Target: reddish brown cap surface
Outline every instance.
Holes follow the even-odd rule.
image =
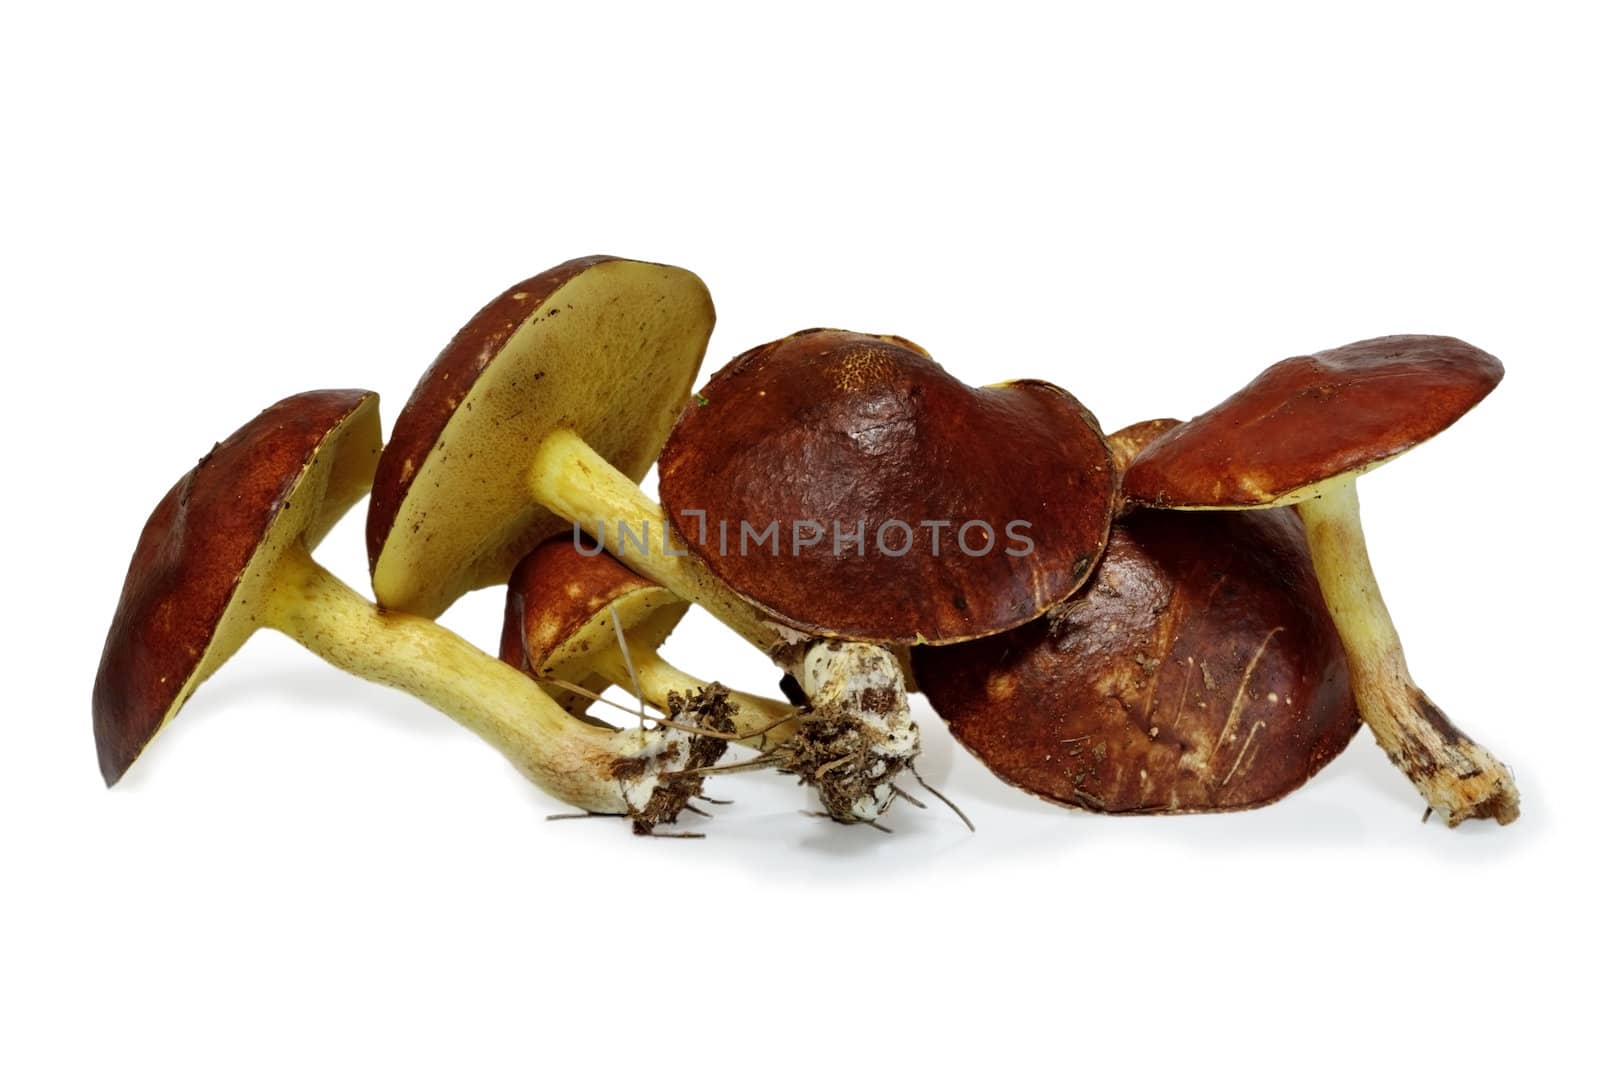
[[[1322,601],[1298,517],[1288,510],[1212,514],[1140,512],[1119,521],[1090,587],[1052,616],[988,639],[945,648],[915,648],[912,662],[921,687],[958,739],[1002,779],[1048,800],[1113,813],[1220,811],[1268,804],[1301,784],[1342,750],[1359,726],[1340,640]]]
[[[748,351],[713,376],[696,403],[687,407],[661,455],[660,484],[663,505],[680,536],[726,584],[756,604],[809,633],[891,643],[949,643],[1005,629],[1035,617],[1072,593],[1085,579],[1106,542],[1115,480],[1106,443],[1093,416],[1067,392],[1045,382],[1021,381],[975,390],[955,379],[908,341],[834,330],[811,330]],[[753,543],[774,522],[775,540]],[[702,542],[696,510],[705,511],[706,535]],[[724,520],[731,535],[724,553],[720,533]],[[752,531],[741,555],[741,522]],[[847,539],[859,529],[864,533],[860,549]]]
[[[610,610],[615,608],[631,649],[655,649],[663,643],[690,606],[663,588],[633,573],[606,553],[584,554],[569,534],[548,539],[520,562],[509,579],[499,658],[536,678],[568,681],[597,694],[611,683],[587,670],[591,654],[617,643]],[[592,702],[586,695],[552,685],[551,697],[571,712],[578,713]],[[585,551],[594,551],[592,542],[585,542]]]
[[[1269,504],[1335,476],[1368,468],[1402,453],[1447,428],[1492,391],[1504,375],[1497,358],[1452,337],[1405,335],[1378,338],[1279,362],[1222,403],[1161,437],[1129,467],[1122,487],[1127,500],[1146,506],[1208,508],[1248,507]]]
[[[701,279],[681,268],[603,256],[574,259],[511,287],[478,312],[441,353],[419,383],[396,421],[378,467],[368,514],[367,539],[375,593],[382,604],[432,618],[469,589],[502,583],[531,547],[564,528],[564,523],[531,502],[527,485],[533,453],[553,429],[568,428],[635,481],[649,469],[691,389],[716,316]]]
[[[147,521],[131,561],[120,600],[105,643],[93,693],[94,728],[101,769],[107,784],[114,784],[195,687],[232,654],[256,626],[248,577],[270,564],[276,553],[300,540],[313,547],[368,488],[381,443],[376,394],[357,390],[331,390],[298,394],[269,407],[212,450],[168,492]]]
[[[1110,449],[1115,467],[1119,475],[1123,474],[1136,457],[1163,435],[1182,424],[1181,419],[1157,418],[1134,423],[1107,435],[1107,442]]]

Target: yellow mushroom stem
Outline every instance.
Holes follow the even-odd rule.
[[[799,657],[795,654],[810,637],[777,622],[735,593],[684,547],[666,548],[667,519],[659,505],[570,430],[556,430],[547,436],[533,458],[530,486],[534,500],[568,521],[576,523],[624,565],[704,609],[792,673]]]
[[[1517,817],[1520,799],[1510,771],[1452,723],[1412,680],[1400,641],[1373,574],[1361,523],[1353,474],[1328,485],[1319,496],[1296,504],[1305,526],[1314,566],[1328,607],[1344,643],[1355,697],[1362,717],[1389,758],[1410,778],[1430,806],[1453,826],[1468,818],[1492,818],[1505,825]]]
[[[806,652],[814,638],[779,622],[731,590],[685,547],[668,547],[670,527],[662,508],[572,432],[560,429],[549,435],[536,454],[530,484],[536,501],[576,525],[603,544],[620,562],[684,599],[701,606],[796,677],[801,679]],[[898,675],[900,666],[891,653],[883,651]]]
[[[690,734],[670,728],[612,730],[586,724],[563,711],[529,676],[487,654],[443,626],[419,617],[378,608],[313,560],[302,545],[283,554],[272,576],[260,624],[283,632],[327,662],[356,676],[407,692],[474,732],[506,757],[526,777],[553,797],[590,812],[637,816],[644,811],[663,773],[684,768]]]
[[[590,655],[588,666],[608,682],[626,689],[655,707],[665,708],[670,694],[705,690],[707,683],[675,667],[653,649],[630,644],[627,659],[618,646],[612,645]],[[736,742],[765,752],[787,740],[795,733],[795,708],[778,701],[730,689],[727,698],[734,713],[733,732],[741,737]],[[638,682],[638,692],[634,687],[634,676]]]

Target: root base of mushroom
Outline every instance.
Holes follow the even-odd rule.
[[[813,709],[798,719],[796,735],[778,749],[784,769],[815,789],[830,819],[847,823],[872,821],[887,811],[895,798],[894,779],[907,769],[920,751],[920,731],[911,717],[897,661],[891,653],[875,646],[841,641],[819,641],[808,649],[798,676]]]
[[[652,835],[660,825],[674,824],[691,802],[702,793],[704,777],[695,771],[715,764],[727,750],[728,741],[722,737],[672,730],[669,725],[649,732],[662,738],[654,755],[633,760],[619,760],[615,771],[622,782],[633,828],[636,835]],[[728,733],[734,725],[734,710],[725,688],[714,683],[692,693],[671,693],[668,699],[669,721],[716,733]]]
[[[1469,819],[1491,819],[1503,825],[1513,822],[1520,813],[1519,795],[1510,771],[1491,754],[1459,731],[1427,696],[1414,685],[1406,685],[1406,693],[1393,701],[1409,708],[1406,717],[1420,724],[1404,732],[1392,732],[1388,743],[1380,742],[1393,763],[1412,780],[1432,810],[1438,812],[1451,828]]]

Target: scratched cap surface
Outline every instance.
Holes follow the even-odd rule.
[[[978,642],[912,651],[919,685],[960,742],[1003,780],[1049,801],[1112,813],[1181,813],[1242,809],[1270,803],[1301,785],[1344,748],[1360,725],[1339,640],[1320,596],[1298,517],[1288,510],[1204,513],[1141,511],[1118,521],[1094,580],[1080,596],[1048,617]]]

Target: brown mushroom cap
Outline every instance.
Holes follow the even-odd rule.
[[[1425,441],[1452,424],[1494,389],[1504,375],[1500,360],[1457,339],[1437,336],[1404,335],[1378,338],[1278,362],[1224,402],[1161,437],[1128,468],[1122,487],[1126,499],[1141,505],[1177,508],[1241,508],[1296,502],[1291,496],[1339,475],[1369,469]]]
[[[502,583],[532,547],[566,525],[530,500],[528,466],[540,442],[555,428],[568,428],[634,481],[648,471],[692,387],[716,317],[709,294],[698,277],[681,268],[607,257],[575,259],[510,288],[478,312],[435,360],[398,417],[379,464],[368,515],[367,538],[375,594],[382,605],[433,618],[469,589]]]
[[[1048,800],[1117,814],[1218,811],[1269,804],[1303,783],[1344,748],[1359,726],[1341,645],[1318,590],[1300,521],[1290,510],[1204,514],[1143,511],[1118,521],[1090,587],[1053,616],[987,639],[946,648],[917,648],[912,655],[920,686],[961,743],[1004,780]]]
[[[94,727],[101,771],[108,785],[115,783],[199,684],[223,664],[258,626],[257,614],[279,556],[298,542],[312,548],[369,487],[381,444],[377,395],[356,389],[301,393],[269,407],[212,450],[168,492],[147,521],[131,561],[120,600],[105,643],[93,693]]]
[[[1153,443],[1168,432],[1182,424],[1181,420],[1166,418],[1155,418],[1132,424],[1107,435],[1107,443],[1110,449],[1115,467],[1122,475],[1134,459]]]
[[[749,350],[715,374],[675,427],[660,460],[662,502],[680,536],[730,588],[762,608],[811,634],[904,644],[960,641],[1019,625],[1070,595],[1086,579],[1104,545],[1110,522],[1114,479],[1108,449],[1095,418],[1067,392],[1042,381],[1018,381],[985,388],[966,387],[906,340],[834,330],[810,330]],[[745,521],[757,534],[776,521],[779,542],[741,553],[737,538]],[[847,537],[861,527],[866,535],[861,551],[846,542],[836,555],[834,530]],[[1032,549],[1007,534],[1011,522],[1025,522]],[[973,525],[963,551],[957,537],[966,522],[988,522],[994,536]],[[944,522],[937,558],[927,522]],[[794,548],[816,532],[804,522],[821,524],[821,543]],[[733,532],[728,552],[720,550],[721,521]],[[697,510],[705,511],[708,535],[701,543]]]
[[[617,644],[610,609],[614,607],[631,648],[658,649],[691,606],[662,587],[634,574],[608,554],[584,555],[569,535],[558,535],[541,544],[518,565],[510,578],[499,658],[536,678],[564,680],[598,694],[611,682],[587,669],[593,653]],[[578,715],[594,701],[587,696],[557,686],[549,695],[570,712]]]

